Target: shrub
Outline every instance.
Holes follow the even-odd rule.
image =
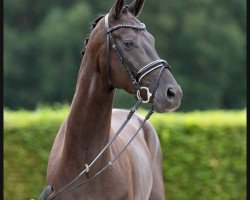
[[[169,200],[192,200],[196,199],[201,200],[242,200],[246,199],[246,194],[245,190],[246,184],[246,134],[245,111],[236,112],[236,111],[212,111],[208,112],[196,112],[183,114],[157,115],[151,121],[159,134],[164,158],[164,178],[166,194]]]
[[[246,110],[239,111],[215,111],[180,113],[154,114],[150,120],[158,133],[161,143],[164,160],[164,179],[166,196],[168,200],[189,200],[193,199],[204,200],[241,200],[246,199]],[[48,156],[53,143],[54,138],[61,124],[68,112],[68,106],[54,108],[44,107],[33,112],[29,112],[24,110],[16,111],[4,110],[4,199],[9,200],[37,199],[45,184],[45,179]],[[141,109],[140,114],[147,113]]]

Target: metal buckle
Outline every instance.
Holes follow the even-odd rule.
[[[144,87],[139,87],[141,88],[137,90],[137,98],[143,102],[141,103],[148,103],[149,102],[152,95],[152,94],[149,89],[150,88]],[[140,92],[142,89],[146,90],[147,94],[147,100],[143,100],[143,98],[141,96]]]

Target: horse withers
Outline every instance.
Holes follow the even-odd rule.
[[[181,89],[172,75],[167,61],[160,59],[154,47],[154,38],[146,29],[145,25],[138,20],[138,16],[144,4],[144,0],[136,0],[129,5],[124,5],[124,0],[117,0],[112,7],[107,15],[99,17],[95,22],[86,44],[78,76],[76,89],[67,118],[63,122],[54,141],[48,162],[46,186],[39,199],[54,199],[67,200],[71,199],[82,200],[160,200],[164,199],[164,190],[162,170],[162,156],[159,139],[155,130],[147,120],[154,111],[161,113],[175,110],[179,107],[182,95]],[[115,88],[122,89],[135,96],[138,100],[134,108],[130,111],[118,109],[112,109],[115,92]],[[153,107],[146,119],[133,113],[142,102],[151,103]]]

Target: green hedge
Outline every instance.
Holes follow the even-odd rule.
[[[246,110],[238,111],[213,111],[201,112],[157,114],[153,115],[150,121],[158,132],[161,143],[164,159],[164,176],[166,196],[168,200],[242,200],[246,199]],[[45,185],[45,178],[48,156],[56,133],[58,129],[68,112],[68,106],[54,108],[49,108],[43,107],[33,112],[29,112],[24,110],[16,112],[4,109],[4,200],[22,200],[37,199],[41,191]],[[145,111],[140,111],[141,114],[145,114]]]

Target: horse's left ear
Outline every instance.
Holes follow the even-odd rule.
[[[135,16],[137,17],[137,15],[138,17],[142,9],[144,4],[144,0],[134,0],[129,6],[128,8],[131,13]]]

